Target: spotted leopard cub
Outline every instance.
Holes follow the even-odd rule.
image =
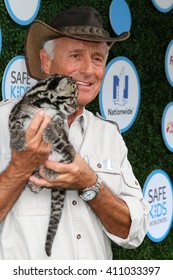
[[[73,161],[75,156],[75,150],[69,141],[68,136],[64,127],[64,124],[69,115],[75,112],[78,107],[77,100],[77,96],[78,92],[77,83],[68,76],[56,75],[51,75],[40,81],[28,91],[18,103],[16,103],[11,112],[9,118],[10,142],[11,148],[21,151],[26,149],[27,145],[27,141],[25,135],[26,130],[30,122],[38,110],[45,111],[45,114],[51,116],[51,121],[44,130],[43,134],[43,138],[46,143],[50,143],[52,147],[49,158],[55,161],[69,163]],[[65,197],[65,190],[58,188],[52,188],[51,193],[51,211],[47,235],[46,239],[45,248],[47,255],[50,256],[53,242],[59,224]],[[44,167],[44,173],[47,178],[56,178],[58,174],[52,170],[48,169]],[[35,186],[32,182],[28,181],[27,185],[33,192],[38,193],[42,188]],[[35,170],[33,174],[39,178],[38,170]]]

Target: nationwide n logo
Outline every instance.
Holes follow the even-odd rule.
[[[113,101],[116,106],[116,104],[122,106],[126,104],[127,103],[128,95],[128,78],[130,78],[126,75],[125,74],[125,67],[123,67],[121,71],[119,76],[115,75],[114,77],[113,75]]]
[[[140,102],[140,87],[139,78],[136,70],[134,66],[131,61],[124,57],[119,57],[112,60],[107,66],[104,79],[102,85],[101,89],[99,103],[100,101],[100,109],[102,116],[106,119],[112,120],[117,122],[121,131],[124,132],[129,129],[132,125],[137,115]]]

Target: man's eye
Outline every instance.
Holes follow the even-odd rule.
[[[94,60],[97,62],[102,62],[104,60],[100,57],[94,57]]]
[[[78,54],[71,54],[71,57],[76,58],[78,57]]]

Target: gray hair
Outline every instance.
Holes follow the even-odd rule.
[[[54,58],[54,52],[56,43],[56,39],[51,39],[53,40],[49,40],[45,42],[44,41],[43,48],[50,59],[51,60],[55,59]],[[105,43],[105,44],[107,47],[107,54],[105,58],[107,61],[107,59],[109,52],[110,47]]]
[[[55,40],[57,39],[52,39],[54,40],[49,40],[45,42],[44,41],[43,48],[50,59],[51,60],[55,59],[54,58],[55,43]]]

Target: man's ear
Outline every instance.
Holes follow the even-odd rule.
[[[47,54],[44,49],[41,49],[40,52],[40,56],[41,66],[42,70],[46,77],[47,74],[48,76],[49,74],[50,64],[50,60]]]

